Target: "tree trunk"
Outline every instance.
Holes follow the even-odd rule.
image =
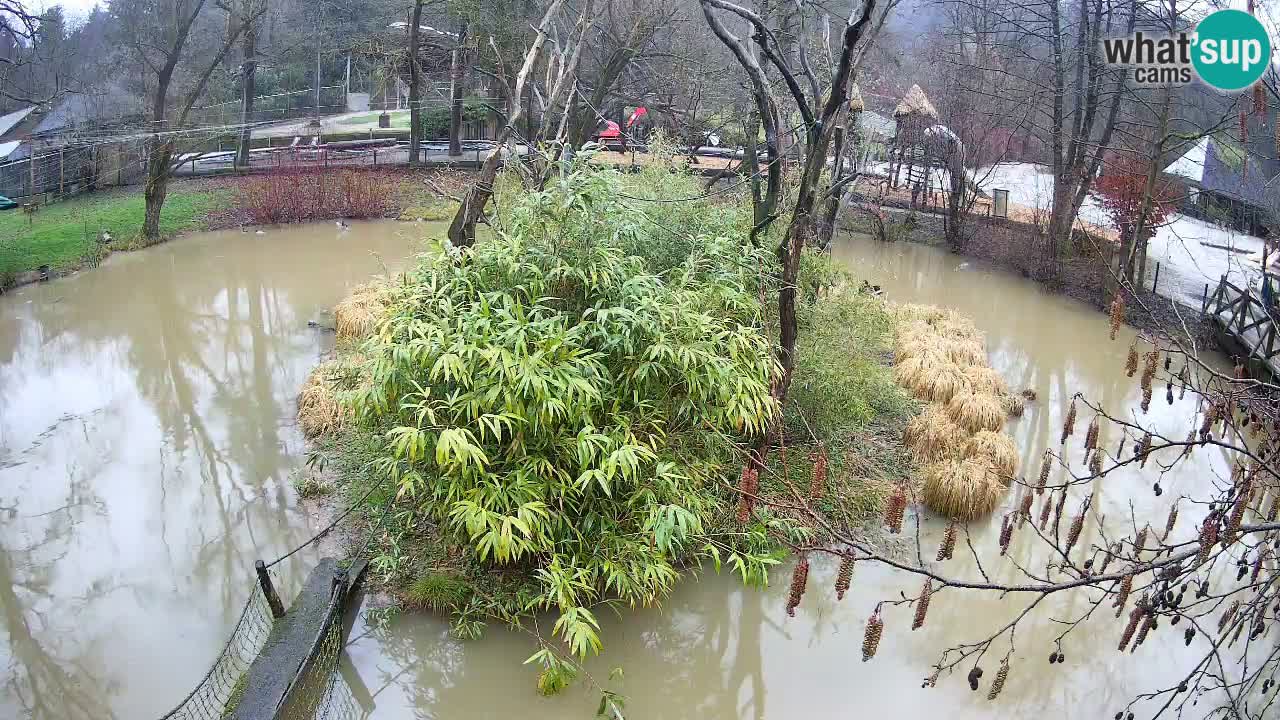
[[[456,247],[469,247],[474,244],[476,227],[485,207],[492,195],[502,151],[520,119],[522,104],[517,100],[505,119],[505,123],[499,132],[490,155],[485,161],[475,184],[467,194],[451,222],[448,232],[449,241]],[[523,65],[517,77],[513,95],[518,99],[522,94],[528,77],[540,55],[553,19],[564,0],[553,0],[541,20],[535,40],[525,56]]]
[[[449,144],[448,154],[453,158],[462,155],[461,142],[461,128],[463,117],[463,88],[465,77],[465,44],[467,29],[467,24],[464,20],[460,27],[456,45],[451,54],[450,83],[451,98],[450,111]]]
[[[415,166],[419,163],[422,138],[422,128],[420,102],[421,73],[418,60],[419,40],[419,31],[424,0],[415,0],[408,30],[408,53],[410,73],[409,92],[410,118],[409,166]]]
[[[154,134],[148,141],[148,157],[147,176],[144,193],[145,213],[142,237],[145,245],[160,241],[160,216],[167,194],[167,185],[173,150],[172,140],[163,140]]]
[[[251,137],[252,133],[250,125],[253,111],[256,92],[256,30],[251,23],[244,31],[243,46],[244,59],[243,66],[241,127],[240,138],[235,162],[237,166],[248,168],[250,160]]]

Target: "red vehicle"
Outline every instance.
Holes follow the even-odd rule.
[[[600,145],[612,150],[626,151],[629,142],[634,142],[634,132],[638,129],[635,124],[648,114],[647,108],[642,106],[634,109],[627,122],[625,134],[617,122],[610,120],[604,120],[602,125],[597,131],[593,139]]]
[[[619,124],[610,120],[606,120],[602,128],[597,131],[594,139],[597,144],[612,150],[616,149],[620,150],[625,149],[625,140],[622,134]]]

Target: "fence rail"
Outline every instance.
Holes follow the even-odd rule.
[[[1274,377],[1280,377],[1280,362],[1276,359],[1280,352],[1277,342],[1277,321],[1266,301],[1247,288],[1241,288],[1231,283],[1224,274],[1212,295],[1206,295],[1203,310],[1217,326],[1220,336],[1234,352],[1254,365],[1256,369],[1264,369]]]

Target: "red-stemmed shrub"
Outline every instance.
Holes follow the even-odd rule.
[[[275,224],[344,218],[354,219],[383,217],[392,212],[398,188],[395,179],[376,172],[345,169],[336,171],[313,168],[290,168],[244,178],[238,184],[236,194],[237,203],[249,222],[256,224]]]

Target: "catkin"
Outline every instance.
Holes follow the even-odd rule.
[[[1141,452],[1138,454],[1140,459],[1140,467],[1144,467],[1150,454],[1153,441],[1153,437],[1151,432],[1147,431],[1141,441]]]
[[[1010,545],[1013,533],[1014,524],[1011,520],[1011,516],[1007,514],[1003,517],[999,541],[1001,551],[1000,554],[1002,556],[1006,555]]]
[[[822,498],[825,492],[828,468],[828,460],[825,448],[819,447],[812,458],[813,462],[811,483],[809,493],[810,499],[816,501]]]
[[[809,561],[807,556],[802,556],[794,569],[790,587],[786,610],[788,616],[794,617],[795,613],[795,609],[799,604],[806,588],[809,569]]]
[[[1090,456],[1089,463],[1089,469],[1092,476],[1096,477],[1101,476],[1103,468],[1102,451],[1096,451]]]
[[[863,661],[866,662],[875,656],[883,631],[883,622],[877,609],[868,620],[865,631],[863,645]]]
[[[1113,300],[1110,307],[1110,340],[1115,341],[1116,337],[1124,318],[1125,310],[1124,300],[1121,292],[1118,291]]]
[[[1237,485],[1237,496],[1228,521],[1225,538],[1223,538],[1224,546],[1233,542],[1237,538],[1252,490],[1252,478],[1246,478]]]
[[[1129,349],[1126,361],[1125,370],[1127,377],[1131,377],[1136,373],[1138,365],[1138,352],[1135,346],[1131,346]]]
[[[740,483],[740,498],[738,514],[739,523],[745,524],[749,521],[755,506],[755,502],[758,489],[758,471],[749,465],[743,467]]]
[[[1018,514],[1018,521],[1019,527],[1022,527],[1027,521],[1031,519],[1034,496],[1028,488],[1022,496]]]
[[[1152,382],[1156,372],[1159,356],[1159,350],[1154,350],[1146,354],[1143,370],[1140,380],[1140,384],[1142,388],[1149,396]]]
[[[1039,524],[1041,532],[1044,532],[1047,528],[1048,521],[1054,502],[1054,496],[1052,492],[1045,500],[1044,499],[1039,518]]]
[[[1218,537],[1218,518],[1216,513],[1211,513],[1205,519],[1202,524],[1199,536],[1199,544],[1200,548],[1196,564],[1200,565],[1207,561],[1213,546],[1217,541]]]
[[[1067,495],[1067,489],[1064,487],[1054,508],[1053,527],[1053,534],[1056,539],[1059,534],[1059,527]]]
[[[1142,398],[1140,406],[1143,413],[1146,413],[1149,409],[1152,400],[1153,392],[1151,386],[1147,385],[1141,389],[1142,394]]]
[[[1165,536],[1166,543],[1175,526],[1178,516],[1179,505],[1178,501],[1175,501],[1170,510],[1166,524],[1165,532]]]
[[[1077,413],[1076,402],[1074,397],[1069,406],[1069,408],[1064,420],[1060,444],[1065,444],[1066,440],[1073,432]]]
[[[855,559],[853,554],[842,556],[837,576],[835,587],[838,600],[842,600],[850,587],[854,568]]]
[[[1148,534],[1149,525],[1143,527],[1139,532],[1135,538],[1134,543],[1135,559],[1144,550]]]
[[[921,627],[925,624],[926,617],[932,593],[932,578],[926,578],[920,596],[917,600],[915,614],[912,626],[913,631]]]
[[[1256,583],[1264,564],[1265,559],[1269,556],[1270,552],[1269,547],[1264,546],[1257,554],[1252,567],[1250,577],[1250,583]]]
[[[1051,462],[1052,456],[1050,451],[1046,449],[1044,453],[1036,490],[1036,495],[1043,495],[1046,487],[1051,468]]]
[[[885,515],[886,523],[891,533],[900,533],[902,526],[907,502],[905,490],[901,485],[897,485],[886,506]]]
[[[1144,612],[1145,618],[1137,633],[1130,651],[1132,654],[1144,642],[1147,635],[1154,626],[1156,619],[1155,612]]]
[[[1095,415],[1088,428],[1086,434],[1084,445],[1086,452],[1094,450],[1097,446],[1099,433],[1100,429],[1099,424],[1099,416]]]
[[[1069,530],[1064,551],[1064,555],[1069,555],[1074,546],[1077,542],[1083,529],[1085,514],[1085,509],[1082,508],[1081,512],[1077,514],[1073,520]]]
[[[1218,632],[1221,633],[1226,629],[1240,607],[1240,601],[1236,598],[1220,618],[1218,625]]]
[[[1116,617],[1118,618],[1122,614],[1128,598],[1131,593],[1134,577],[1132,573],[1128,573],[1121,580],[1115,601],[1112,606],[1117,608]]]
[[[1124,651],[1128,645],[1136,630],[1139,623],[1143,616],[1143,611],[1141,606],[1137,606],[1131,611],[1128,622],[1123,632],[1118,648],[1120,652]]]
[[[939,562],[952,559],[958,535],[958,527],[956,521],[953,520],[945,530],[936,558]]]
[[[1009,670],[1009,665],[1006,659],[1002,664],[997,673],[988,692],[987,699],[991,701],[995,700],[1001,692],[1005,684]]]

